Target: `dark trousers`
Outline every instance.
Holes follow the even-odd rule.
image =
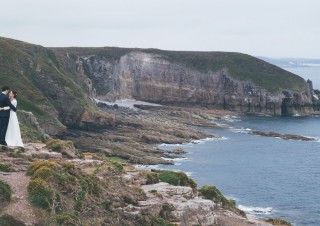
[[[0,117],[0,144],[2,145],[6,145],[7,147],[7,144],[5,140],[7,129],[9,121],[9,117]]]

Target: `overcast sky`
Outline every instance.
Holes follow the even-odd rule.
[[[126,47],[157,48],[171,50],[224,51],[242,52],[257,56],[278,57],[297,57],[320,58],[320,0],[91,0],[87,1],[73,0],[0,0],[0,36],[13,38],[45,46],[113,46]]]

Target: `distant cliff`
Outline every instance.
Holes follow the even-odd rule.
[[[184,105],[200,105],[208,107],[226,109],[245,113],[279,115],[310,114],[314,112],[312,90],[304,79],[280,68],[253,57],[244,54],[236,53],[212,52],[177,52],[148,49],[130,49],[108,48],[95,49],[83,48],[66,48],[64,49],[52,49],[63,55],[72,56],[78,74],[84,79],[82,85],[89,92],[91,96],[102,100],[113,101],[117,99],[128,98],[165,104]]]

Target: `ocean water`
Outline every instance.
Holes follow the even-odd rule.
[[[297,134],[320,139],[320,117],[313,116],[307,117],[241,117],[227,116],[219,122],[230,127],[224,130],[214,129],[208,130],[220,138],[214,139],[207,139],[194,143],[181,145],[188,153],[175,161],[176,165],[168,166],[156,166],[163,169],[182,170],[196,180],[199,186],[208,184],[215,185],[228,197],[235,199],[239,207],[248,213],[261,217],[278,217],[286,219],[297,225],[320,226],[320,141],[302,141],[265,137],[247,134],[249,130],[269,131],[281,133]],[[320,80],[316,75],[320,75],[320,67],[317,72],[307,73],[301,76],[307,79],[312,73],[315,88],[320,88]],[[177,145],[160,145],[164,149],[172,149]],[[306,71],[303,67],[299,70]],[[299,69],[295,68],[297,74]]]
[[[170,166],[160,166],[161,168],[184,171],[197,181],[199,186],[207,184],[216,185],[226,196],[236,200],[240,208],[251,214],[263,217],[280,217],[289,220],[297,225],[320,225],[320,142],[289,140],[251,135],[247,133],[249,129],[298,134],[313,137],[320,137],[319,127],[320,123],[320,117],[242,117],[228,119],[222,123],[227,124],[232,128],[224,130],[208,130],[221,137],[217,139],[208,139],[196,144],[186,144],[181,146],[189,152],[176,161],[176,165]],[[162,149],[170,149],[176,147],[173,145],[162,145]]]

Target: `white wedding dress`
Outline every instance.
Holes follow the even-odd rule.
[[[15,111],[10,110],[10,115],[7,132],[6,133],[6,137],[5,139],[8,146],[15,146],[24,147],[21,136],[20,128],[17,115]],[[14,100],[11,102],[16,108],[17,104],[17,100]],[[5,107],[6,110],[8,107]],[[11,108],[7,109],[9,110]]]

